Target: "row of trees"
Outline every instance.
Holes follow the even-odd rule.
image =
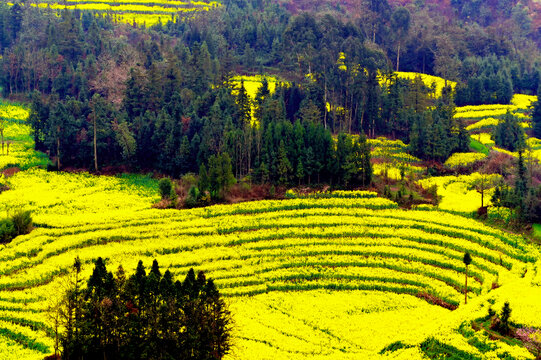
[[[419,80],[407,81],[391,76],[381,85],[377,74],[388,74],[389,66],[385,51],[373,42],[384,44],[386,24],[374,22],[370,32],[353,21],[345,23],[330,15],[318,17],[307,13],[292,17],[282,7],[264,2],[241,2],[227,2],[225,9],[146,30],[114,25],[108,18],[95,17],[86,12],[63,12],[57,17],[42,9],[19,7],[25,16],[13,41],[3,50],[1,86],[6,93],[34,90],[31,119],[37,149],[46,151],[55,159],[56,167],[83,167],[97,170],[109,165],[127,165],[136,170],[156,170],[177,177],[188,172],[198,173],[201,165],[207,166],[211,156],[227,153],[231,159],[233,174],[239,179],[248,175],[255,180],[282,183],[311,183],[315,180],[351,185],[367,181],[351,181],[337,161],[336,138],[340,132],[377,136],[384,135],[410,142],[412,152],[423,159],[443,161],[453,152],[467,150],[467,135],[462,124],[453,119],[453,99],[447,88],[442,99],[436,100],[435,91]],[[258,67],[259,58],[276,56],[263,63],[299,81],[280,85],[272,95],[265,84],[254,101],[242,87],[230,81],[234,69]],[[473,60],[464,61],[481,76],[509,75],[514,83],[522,79],[529,70],[499,57],[492,57],[477,63]],[[393,13],[392,24],[404,38],[397,43],[402,48],[409,28],[411,11],[404,8],[391,9],[386,2],[368,5],[382,22],[384,13]],[[11,8],[0,7],[4,17],[13,17]],[[495,95],[487,84],[488,97]]]
[[[62,299],[50,312],[55,326],[57,344],[55,349],[57,353],[61,350],[62,359],[181,359],[200,360],[221,359],[230,349],[231,316],[213,281],[200,272],[196,275],[191,268],[183,282],[175,281],[170,271],[162,273],[155,259],[148,274],[140,260],[134,274],[127,277],[121,265],[115,274],[107,271],[104,260],[100,258],[96,259],[94,269],[84,288],[81,273],[82,262],[77,258],[74,264],[73,280],[66,295]]]
[[[38,90],[47,93],[56,92],[64,96],[99,89],[99,93],[109,92],[108,96],[117,97],[121,93],[115,89],[130,68],[138,64],[148,68],[154,60],[166,57],[162,47],[171,45],[168,39],[175,38],[190,49],[197,44],[206,43],[210,55],[225,72],[237,70],[241,67],[248,70],[262,70],[265,66],[288,72],[300,79],[309,72],[322,83],[321,90],[339,106],[351,101],[352,88],[345,92],[332,83],[343,82],[347,76],[352,87],[354,77],[364,78],[362,72],[353,77],[355,64],[367,69],[389,68],[435,74],[465,83],[464,89],[460,88],[459,104],[494,100],[495,94],[504,101],[510,85],[511,91],[536,93],[539,80],[539,54],[530,14],[519,2],[509,0],[506,6],[514,12],[501,12],[501,5],[487,4],[491,11],[491,22],[499,17],[502,26],[489,28],[479,16],[470,16],[466,25],[455,15],[444,6],[434,8],[420,1],[404,7],[391,7],[386,0],[361,2],[345,16],[321,15],[306,13],[294,17],[282,6],[270,1],[232,1],[202,16],[186,16],[174,22],[153,27],[151,37],[143,36],[134,29],[114,27],[109,17],[97,17],[90,12],[64,12],[60,19],[40,16],[51,10],[31,8],[21,4],[12,7],[0,5],[0,47],[4,72],[1,82],[4,93]],[[342,73],[334,68],[341,52],[348,53]],[[118,35],[126,35],[130,46],[125,46]],[[355,104],[347,107],[355,113]]]

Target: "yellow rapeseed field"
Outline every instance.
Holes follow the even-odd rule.
[[[100,177],[84,173],[50,173],[34,167],[3,180],[11,189],[0,193],[0,217],[15,208],[32,209],[36,227],[30,234],[18,237],[0,249],[0,359],[40,359],[52,353],[54,345],[52,326],[46,310],[62,293],[76,256],[83,262],[82,277],[89,277],[96,257],[103,257],[112,271],[121,264],[127,273],[132,272],[140,259],[148,267],[155,258],[178,279],[192,267],[213,279],[229,305],[234,319],[233,348],[227,359],[372,359],[391,358],[424,359],[420,344],[430,336],[483,359],[496,358],[506,352],[516,359],[533,359],[525,348],[495,341],[492,352],[485,355],[456,330],[462,323],[486,314],[487,302],[490,298],[498,304],[511,298],[516,320],[538,327],[540,276],[536,274],[540,263],[539,251],[521,237],[492,228],[470,218],[429,208],[410,211],[399,209],[397,204],[367,191],[325,192],[304,196],[292,192],[288,200],[268,200],[185,210],[159,210],[150,208],[159,198],[156,180],[142,176]],[[468,305],[464,305],[464,252],[472,253],[473,261],[469,268]],[[376,138],[371,145],[380,147],[401,148],[402,143]],[[409,346],[394,352],[381,352],[384,348],[398,341]],[[28,128],[19,127],[22,137]],[[501,287],[492,291],[494,282]],[[512,294],[522,295],[517,301]]]

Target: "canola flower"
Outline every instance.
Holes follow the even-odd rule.
[[[402,176],[402,170],[404,173],[404,177],[422,173],[425,169],[422,167],[409,164],[402,164],[398,166],[391,163],[374,163],[372,166],[374,175],[385,176],[390,179],[397,180],[401,180]]]
[[[158,198],[156,182],[144,177],[98,177],[87,174],[49,173],[35,168],[4,179],[12,189],[0,194],[0,204],[32,209],[37,227],[31,234],[19,237],[4,247],[0,255],[0,326],[10,332],[0,333],[0,341],[11,351],[1,358],[12,359],[43,358],[45,348],[51,348],[51,325],[44,312],[53,293],[64,285],[76,255],[83,261],[82,277],[90,277],[93,259],[101,255],[113,269],[121,263],[127,272],[134,270],[140,258],[148,266],[154,258],[179,277],[191,267],[203,270],[214,279],[232,307],[236,323],[240,325],[233,336],[235,352],[229,357],[261,359],[270,354],[278,359],[302,359],[307,358],[336,359],[357,356],[367,359],[393,357],[394,353],[379,355],[380,350],[398,340],[413,346],[399,352],[410,359],[422,355],[419,345],[425,338],[434,334],[451,342],[455,327],[473,314],[462,309],[463,253],[468,250],[476,259],[470,267],[469,297],[471,301],[494,295],[490,285],[495,281],[505,286],[521,276],[524,267],[535,268],[539,253],[519,237],[504,233],[467,218],[431,209],[411,211],[400,210],[395,203],[368,191],[316,193],[287,200],[263,201],[179,211],[149,209]],[[419,293],[426,293],[459,308],[453,312],[418,298]],[[373,139],[374,145],[401,153],[406,145],[385,139]],[[524,317],[536,307],[523,306]],[[24,340],[18,343],[9,342],[13,336]],[[416,323],[416,331],[404,330]],[[536,283],[532,275],[527,284]],[[513,354],[522,354],[519,350],[511,349]]]
[[[175,21],[174,15],[181,13],[187,14],[208,11],[221,6],[221,3],[216,1],[207,2],[199,1],[168,1],[154,2],[146,0],[133,0],[135,1],[97,0],[83,1],[77,0],[69,0],[64,3],[43,1],[30,5],[42,8],[50,8],[54,10],[61,10],[66,9],[73,10],[77,9],[82,10],[89,10],[97,12],[96,17],[105,14],[112,16],[114,21],[138,25],[143,25],[147,27],[170,21]]]
[[[502,120],[490,117],[487,117],[472,124],[466,127],[466,130],[470,131],[475,130],[476,130],[488,127],[493,127],[498,125],[501,121]]]
[[[476,211],[481,205],[481,194],[473,189],[469,189],[470,185],[477,179],[485,175],[477,173],[473,173],[469,175],[435,177],[419,180],[418,183],[425,188],[427,188],[433,185],[437,185],[438,189],[438,194],[442,199],[439,205],[440,209],[455,211],[466,214]],[[484,200],[485,206],[490,204],[490,199],[493,189],[485,191]],[[500,175],[488,175],[487,177],[491,179],[497,179]]]
[[[270,93],[273,93],[275,90],[277,82],[278,84],[278,79],[273,76],[253,75],[255,76],[239,76],[232,77],[232,81],[236,86],[240,86],[242,80],[244,84],[245,90],[252,100],[254,100],[258,91],[262,84],[262,82],[265,78],[267,80]]]
[[[492,139],[492,135],[490,133],[486,133],[482,132],[480,133],[471,135],[471,138],[481,143],[481,144],[489,146],[493,146],[495,143],[496,142]]]
[[[29,115],[29,110],[19,105],[7,103],[0,100],[0,117],[5,119],[12,120],[16,120],[23,121],[27,119]]]
[[[407,79],[412,80],[417,77],[420,76],[426,86],[431,87],[435,86],[435,97],[441,97],[442,89],[446,84],[450,86],[454,89],[457,83],[449,80],[446,80],[440,77],[420,73],[410,72],[395,72],[399,78],[403,78]]]
[[[154,257],[178,276],[194,266],[213,277],[232,306],[238,329],[234,337],[237,356],[260,359],[262,354],[274,354],[278,358],[335,358],[346,352],[366,358],[379,358],[378,351],[395,341],[401,340],[415,347],[408,354],[419,352],[418,344],[431,334],[452,331],[453,323],[447,324],[448,310],[412,296],[424,291],[457,306],[463,298],[461,291],[464,267],[461,260],[464,250],[473,253],[475,260],[471,267],[470,299],[490,295],[491,282],[517,278],[524,261],[531,262],[535,253],[520,239],[460,216],[419,210],[412,212],[397,209],[396,204],[367,192],[336,192],[303,199],[265,201],[182,211],[149,210],[140,206],[140,201],[127,201],[122,212],[109,203],[101,204],[100,213],[92,215],[94,188],[111,187],[107,197],[134,192],[135,188],[118,184],[119,179],[100,179],[84,174],[58,174],[47,179],[54,190],[55,183],[69,189],[66,196],[56,203],[41,200],[34,204],[36,211],[51,214],[37,217],[48,227],[41,227],[7,245],[0,255],[0,317],[16,319],[12,331],[24,334],[19,325],[32,319],[41,323],[48,322],[42,313],[52,289],[59,286],[71,267],[75,255],[83,261],[83,277],[90,276],[92,259],[99,255],[107,259],[112,268],[121,263],[127,271],[134,270],[139,258],[149,265]],[[15,192],[34,183],[37,189],[44,185],[37,179],[47,173],[36,171],[30,176],[19,175],[11,178]],[[385,325],[380,327],[352,327],[351,319],[358,323]],[[420,324],[415,332],[404,331],[406,323]],[[30,191],[17,193],[20,198],[38,198]],[[76,198],[86,198],[91,208],[77,204]],[[59,210],[67,203],[74,203],[70,213]],[[68,179],[75,176],[80,189],[76,190]],[[143,189],[141,195],[148,194],[150,203],[154,193]],[[28,339],[49,336],[29,333]],[[426,323],[427,314],[438,321]],[[321,307],[338,311],[334,315]],[[306,310],[300,313],[295,304]],[[316,306],[313,295],[320,299]]]
[[[515,94],[512,99],[510,105],[497,104],[481,105],[474,105],[459,107],[455,108],[455,118],[485,118],[505,115],[508,110],[512,112],[513,116],[524,119],[528,118],[523,112],[528,110],[532,102],[537,101],[537,97],[528,95],[519,94]]]
[[[0,116],[3,116],[6,121],[4,128],[4,153],[0,155],[0,170],[10,166],[15,166],[22,170],[37,166],[46,166],[49,162],[46,155],[33,150],[34,142],[31,136],[31,127],[25,123],[29,114],[27,109],[18,105],[5,102],[0,102]]]
[[[515,106],[520,109],[526,109],[531,106],[533,102],[537,101],[538,97],[536,96],[520,94],[514,94],[511,103]]]
[[[498,108],[492,109],[482,109],[480,108],[475,110],[469,111],[459,111],[453,116],[456,118],[482,118],[498,116],[502,116],[506,114],[508,110],[510,110],[514,107],[510,106]]]
[[[484,159],[486,155],[482,153],[454,153],[445,161],[444,165],[451,168],[455,168],[461,166],[467,166]]]

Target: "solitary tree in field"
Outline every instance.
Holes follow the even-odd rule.
[[[489,175],[482,174],[481,177],[477,178],[471,182],[468,188],[470,190],[476,190],[481,196],[481,208],[485,207],[484,206],[484,198],[485,192],[495,186],[494,179],[494,178]]]
[[[470,256],[469,252],[466,252],[464,255],[463,261],[466,267],[465,274],[465,304],[467,304],[467,295],[468,289],[467,285],[468,275],[468,266],[471,264],[472,260],[471,256]]]

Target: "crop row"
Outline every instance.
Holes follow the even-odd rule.
[[[124,244],[130,248],[138,248],[138,243],[151,242],[146,248],[147,252],[152,250],[162,253],[180,252],[220,246],[228,247],[249,244],[261,247],[264,241],[269,241],[299,237],[310,240],[323,239],[325,243],[333,242],[336,237],[347,237],[356,241],[358,245],[383,244],[398,246],[415,246],[433,252],[463,252],[468,251],[474,255],[491,263],[510,269],[513,264],[507,257],[520,259],[524,257],[511,252],[507,253],[500,247],[490,247],[477,238],[473,239],[481,243],[464,241],[457,237],[465,235],[440,231],[437,227],[419,226],[414,223],[400,223],[390,220],[386,224],[368,222],[363,225],[362,220],[354,217],[328,216],[324,217],[305,217],[298,219],[289,219],[289,223],[279,223],[273,219],[244,219],[250,224],[255,224],[249,227],[241,226],[242,233],[238,233],[240,225],[233,223],[227,231],[222,228],[219,232],[230,236],[216,237],[214,227],[203,228],[197,232],[190,228],[186,229],[181,224],[177,230],[174,224],[168,229],[146,228],[147,232],[119,229],[95,233],[91,238],[87,234],[75,236],[55,237],[42,237],[41,250],[30,258],[23,256],[24,252],[17,258],[3,258],[3,267],[0,271],[1,275],[13,275],[25,269],[33,268],[47,260],[64,254],[71,251],[112,243]],[[397,230],[400,237],[397,242],[391,240],[397,239]],[[171,240],[161,239],[164,234]],[[25,246],[33,246],[31,241]],[[181,237],[181,247],[178,243]],[[48,241],[55,238],[54,242]]]

